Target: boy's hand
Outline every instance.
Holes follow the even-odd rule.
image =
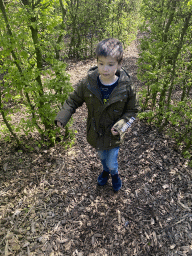
[[[63,128],[63,126],[61,122],[57,121],[57,126],[60,126],[58,127]]]
[[[111,129],[111,133],[115,136],[120,134],[119,133],[116,129],[112,127]]]

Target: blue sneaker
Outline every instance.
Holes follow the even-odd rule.
[[[118,174],[114,174],[116,175],[112,175],[112,185],[115,192],[116,192],[121,189],[122,185],[122,182]]]
[[[109,172],[104,171],[98,176],[98,180],[96,181],[98,181],[98,185],[103,186],[107,183],[109,176]]]

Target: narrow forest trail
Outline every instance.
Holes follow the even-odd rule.
[[[87,111],[84,104],[74,115],[74,121],[73,128],[77,130],[75,146],[66,151],[59,144],[49,150],[40,149],[30,154],[13,152],[1,149],[2,160],[1,183],[1,191],[0,248],[0,254],[6,251],[12,255],[43,255],[96,256],[100,255],[129,256],[136,255],[147,256],[151,255],[160,256],[192,255],[192,233],[191,229],[192,215],[192,170],[187,166],[185,161],[174,149],[174,143],[170,138],[158,133],[157,129],[137,120],[125,137],[125,142],[120,149],[119,158],[119,168],[123,183],[123,187],[118,193],[114,193],[111,186],[111,179],[105,187],[97,187],[97,178],[101,170],[101,165],[94,150],[88,144],[85,136]],[[137,61],[138,57],[137,40],[135,40],[125,52],[124,66],[129,72],[138,91],[142,85],[137,79]],[[69,71],[73,85],[86,75],[88,69],[96,64],[96,60],[89,60],[76,63],[69,63]],[[6,148],[6,144],[2,143],[2,147]]]

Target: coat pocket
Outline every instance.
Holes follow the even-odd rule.
[[[113,112],[113,118],[116,122],[120,117],[121,119],[121,117],[124,113],[124,112],[126,105],[126,101],[127,103],[126,99],[122,99],[124,100],[121,100],[113,104],[112,110]]]

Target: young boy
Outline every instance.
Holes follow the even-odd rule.
[[[126,71],[121,68],[123,56],[123,48],[121,42],[116,39],[110,38],[102,41],[98,44],[96,49],[97,67],[90,69],[86,78],[78,84],[77,88],[69,97],[64,104],[62,109],[58,114],[55,120],[55,123],[62,128],[66,125],[73,113],[85,102],[88,108],[87,129],[87,142],[96,149],[104,169],[98,178],[98,185],[102,186],[106,184],[110,173],[112,178],[112,184],[114,191],[118,191],[123,185],[118,173],[118,157],[119,147],[123,140],[125,132],[134,120],[137,112],[137,106],[136,93],[134,88],[130,81],[130,77]]]

